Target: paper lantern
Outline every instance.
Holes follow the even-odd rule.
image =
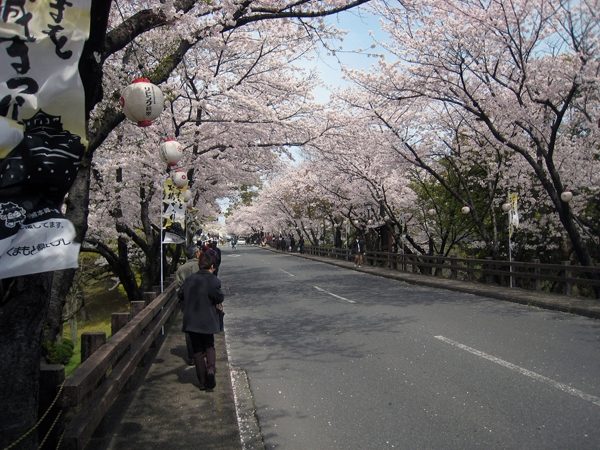
[[[183,193],[183,198],[185,202],[189,202],[192,198],[193,196],[190,190],[185,190]]]
[[[176,187],[181,188],[185,187],[188,183],[187,173],[183,170],[177,170],[173,172],[172,177],[173,183],[174,183]]]
[[[560,196],[562,201],[566,203],[570,202],[572,200],[573,196],[572,192],[568,191],[563,191]]]
[[[430,216],[434,216],[436,214],[436,210],[433,208],[432,208],[428,210],[427,213]]]
[[[505,203],[501,205],[503,212],[509,212],[511,210],[512,206],[510,203]]]
[[[466,214],[465,215],[470,213],[470,207],[466,206],[462,207],[461,210],[462,214]]]
[[[177,164],[181,160],[183,153],[181,144],[172,138],[168,138],[168,139],[160,144],[160,155],[162,160],[168,164],[172,166]]]
[[[147,78],[137,78],[128,86],[123,90],[120,102],[126,117],[137,124],[138,126],[143,127],[151,125],[153,120],[157,118],[162,112],[164,104],[164,98],[162,92],[159,87],[153,84]]]

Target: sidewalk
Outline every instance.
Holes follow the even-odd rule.
[[[164,340],[145,374],[140,374],[138,382],[125,388],[119,397],[119,401],[111,410],[86,449],[103,450],[129,450],[142,449],[146,450],[233,449],[259,449],[264,448],[254,417],[254,409],[245,374],[230,369],[224,333],[215,335],[215,345],[217,353],[217,386],[212,393],[199,390],[194,366],[188,366],[185,360],[186,351],[184,334],[180,331],[181,311],[166,326]],[[236,412],[236,402],[241,410]],[[240,426],[244,435],[240,437]]]

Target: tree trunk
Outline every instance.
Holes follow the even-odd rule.
[[[62,304],[73,278],[74,270],[67,270],[56,273],[56,284],[52,287],[53,273],[45,273],[26,276],[0,281],[2,285],[2,302],[0,306],[0,353],[3,359],[0,369],[0,396],[2,403],[0,414],[0,447],[4,448],[11,444],[30,429],[37,422],[38,408],[39,366],[41,357],[42,329],[48,313],[52,296],[52,321],[50,327],[55,330],[54,335],[59,332],[62,313]],[[100,63],[96,61],[94,53],[99,51],[103,46],[111,0],[93,0],[91,8],[91,24],[90,37],[84,47],[83,55],[80,61],[80,69],[86,97],[86,116],[101,97],[101,86],[102,72]],[[37,432],[33,431],[18,444],[19,449],[37,448]],[[78,206],[75,214],[87,218],[87,201],[79,202],[73,198],[78,196],[71,194],[67,202]],[[86,223],[85,219],[74,222],[79,237],[85,235]],[[76,182],[84,181],[83,197],[88,197],[85,189],[89,183],[84,183],[88,175],[80,170]],[[89,160],[82,165],[89,167]]]
[[[73,185],[70,190],[67,200],[67,209],[66,218],[70,220],[74,225],[76,230],[76,242],[82,242],[87,230],[87,223],[89,196],[89,179],[90,161],[85,155]],[[62,313],[67,295],[72,285],[76,270],[74,269],[68,269],[56,273],[53,282],[51,291],[47,321],[44,332],[44,337],[46,340],[55,341],[61,328],[62,318]]]
[[[42,328],[48,308],[48,297],[53,273],[43,273],[2,280],[3,299],[0,311],[0,353],[2,357],[0,368],[0,396],[2,403],[0,410],[0,449],[9,446],[31,429],[37,421],[39,372],[41,354]],[[37,448],[37,431],[34,430],[14,448],[22,449]]]
[[[137,284],[135,274],[133,271],[129,262],[128,254],[127,239],[123,237],[118,237],[118,256],[119,266],[117,270],[113,269],[119,277],[119,279],[125,290],[129,301],[136,301],[142,299],[142,293]]]

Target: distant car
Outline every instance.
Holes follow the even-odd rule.
[[[237,244],[240,245],[244,245],[246,244],[246,240],[243,238],[241,238],[237,240]]]

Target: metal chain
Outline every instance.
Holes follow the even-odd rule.
[[[62,382],[60,386],[59,390],[56,395],[51,404],[34,426],[26,432],[24,434],[11,444],[2,450],[9,450],[13,448],[17,445],[27,437],[34,431],[36,430],[46,417],[54,406],[62,393],[65,381]]]

